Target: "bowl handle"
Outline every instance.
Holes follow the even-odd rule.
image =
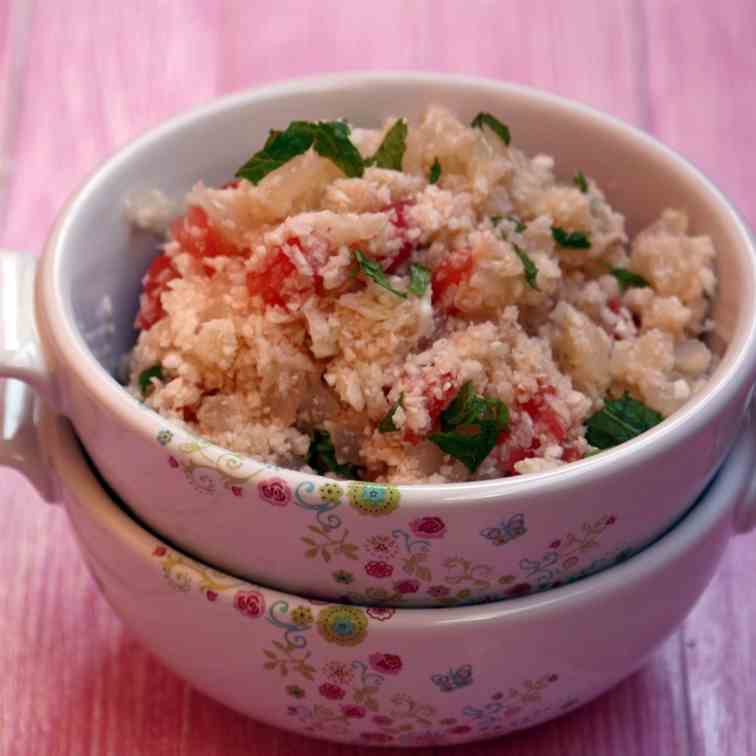
[[[0,465],[16,468],[28,478],[45,500],[53,502],[59,499],[51,466],[40,440],[38,427],[41,405],[40,395],[54,406],[58,405],[55,387],[43,356],[34,321],[33,291],[36,260],[32,255],[0,250],[0,386]]]

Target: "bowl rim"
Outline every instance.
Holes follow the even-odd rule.
[[[750,269],[752,281],[756,280],[756,247],[746,224],[721,190],[687,159],[636,127],[588,105],[524,85],[469,76],[411,71],[378,71],[323,74],[284,81],[233,93],[193,108],[150,129],[114,153],[95,170],[65,205],[48,239],[36,281],[35,300],[40,323],[45,312],[54,327],[55,337],[50,339],[60,357],[96,403],[154,445],[158,431],[168,427],[175,435],[193,435],[182,426],[141,405],[101,366],[74,325],[73,317],[63,295],[64,249],[79,212],[107,178],[130,160],[131,156],[204,119],[248,104],[306,91],[330,92],[348,87],[382,85],[408,88],[436,84],[458,89],[473,87],[514,97],[533,99],[551,107],[569,110],[576,116],[599,123],[602,128],[630,138],[685,175],[686,179],[700,184],[714,205],[727,216],[739,241],[739,255]],[[507,478],[439,484],[395,484],[401,495],[403,508],[422,507],[431,498],[438,509],[464,502],[519,497],[525,492],[547,495],[582,486],[587,475],[595,482],[612,477],[627,464],[645,465],[680,442],[679,435],[696,433],[710,423],[740,392],[745,396],[756,379],[756,318],[742,318],[738,326],[742,344],[721,374],[673,415],[651,430],[619,446],[553,470]],[[248,455],[236,454],[243,462],[268,469],[272,474],[289,479],[294,486],[304,481],[322,483],[333,482],[333,478],[263,463]],[[209,448],[218,455],[231,450],[211,443]]]
[[[662,572],[671,564],[687,558],[695,552],[710,532],[729,519],[727,537],[733,534],[736,508],[751,479],[752,460],[756,454],[756,433],[753,421],[743,424],[734,447],[707,488],[692,507],[669,529],[652,544],[626,561],[571,583],[538,593],[486,603],[452,607],[394,607],[390,628],[406,626],[425,627],[437,624],[523,620],[600,602],[609,595],[628,590]],[[154,558],[155,547],[162,546],[188,562],[235,581],[236,590],[254,590],[263,594],[268,606],[276,601],[303,602],[318,605],[341,605],[338,601],[317,601],[273,588],[260,585],[207,565],[149,531],[126,512],[108,493],[97,478],[69,420],[55,413],[37,400],[40,437],[58,486],[75,498],[77,507],[84,509],[88,518],[111,532],[120,543],[151,569],[161,571],[161,563]],[[233,596],[222,592],[216,599],[233,603]],[[351,605],[366,610],[372,607]]]

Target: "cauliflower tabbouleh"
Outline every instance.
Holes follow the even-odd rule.
[[[344,122],[294,122],[284,131],[273,131],[265,144],[222,189],[198,184],[186,196],[186,213],[171,224],[165,244],[146,272],[136,324],[140,336],[130,357],[130,391],[156,411],[220,446],[278,465],[336,476],[397,483],[447,482],[495,478],[553,469],[636,436],[679,408],[707,379],[714,359],[701,337],[710,327],[706,313],[716,285],[713,245],[707,236],[688,236],[686,214],[667,208],[653,224],[629,241],[623,216],[611,208],[599,186],[580,172],[569,182],[555,179],[553,158],[541,154],[530,158],[510,144],[509,129],[493,115],[481,112],[468,127],[445,109],[432,106],[417,126],[392,118],[381,131],[351,128]],[[156,212],[143,207],[133,220],[153,228],[165,200],[153,194]]]

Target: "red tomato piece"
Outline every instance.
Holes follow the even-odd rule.
[[[135,328],[142,330],[148,330],[165,315],[161,301],[161,296],[170,281],[179,276],[170,258],[163,254],[155,258],[150,265],[143,279],[143,291],[140,301],[140,309],[135,322]]]
[[[431,281],[433,293],[432,299],[434,304],[440,303],[448,289],[459,284],[470,275],[473,267],[473,259],[470,249],[450,253],[433,272]]]
[[[232,243],[215,227],[211,224],[206,212],[201,207],[191,206],[185,216],[175,220],[171,228],[171,235],[180,245],[184,251],[199,259],[207,257],[228,256],[239,254],[241,250]]]

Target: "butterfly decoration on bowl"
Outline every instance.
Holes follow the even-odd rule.
[[[461,666],[456,669],[450,669],[447,674],[443,674],[439,673],[432,675],[431,680],[442,692],[451,692],[457,689],[465,687],[472,684],[472,667],[469,663]]]
[[[523,513],[513,514],[508,520],[502,520],[498,527],[493,527],[487,528],[481,531],[481,535],[485,538],[491,541],[494,545],[499,546],[506,544],[527,533],[527,529],[525,525],[525,517]]]

